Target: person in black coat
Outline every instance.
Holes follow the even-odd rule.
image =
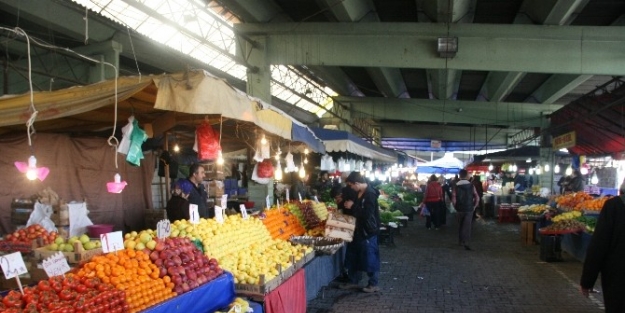
[[[605,307],[605,312],[610,313],[620,313],[625,312],[625,273],[623,265],[625,261],[625,183],[620,188],[620,196],[612,198],[606,201],[602,209],[597,222],[596,228],[587,251],[580,282],[581,292],[586,298],[592,290],[600,272],[601,274],[601,281]]]

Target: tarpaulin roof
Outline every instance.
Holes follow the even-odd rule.
[[[457,173],[464,168],[464,163],[460,160],[456,158],[449,154],[445,154],[445,156],[439,159],[417,165],[417,173],[449,173],[453,174]]]
[[[326,152],[350,152],[365,157],[384,162],[388,162],[392,163],[397,162],[397,154],[393,151],[387,150],[383,148],[375,146],[361,138],[354,135],[349,132],[312,127],[311,128],[315,135],[323,141]]]
[[[551,121],[550,132],[553,138],[568,132],[576,131],[576,145],[568,149],[572,154],[597,156],[602,155],[611,155],[620,159],[625,147],[625,84],[621,81],[617,80],[611,83],[621,83],[618,87],[610,92],[604,92],[600,94],[595,93],[582,97],[551,114]]]

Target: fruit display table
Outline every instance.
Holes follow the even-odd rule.
[[[305,269],[300,269],[288,279],[275,289],[264,296],[264,306],[267,313],[305,313],[307,305],[306,294],[306,288],[305,279],[306,281]]]
[[[229,272],[225,272],[215,279],[188,292],[182,294],[142,311],[142,313],[169,313],[173,312],[196,313],[208,313],[213,312],[220,308],[228,306],[235,298],[234,277]]]
[[[592,235],[585,232],[581,232],[579,233],[575,233],[562,235],[561,246],[563,251],[567,252],[569,254],[579,261],[584,262],[586,254]]]
[[[332,255],[318,255],[304,267],[306,278],[306,299],[309,301],[317,297],[319,292],[323,287],[328,285],[332,281],[341,274],[343,268],[343,264],[345,256],[346,247],[344,246]]]

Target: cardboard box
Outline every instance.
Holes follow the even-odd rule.
[[[223,196],[225,191],[225,187],[223,181],[217,180],[213,180],[208,183],[208,188],[207,192],[210,197],[219,197]]]

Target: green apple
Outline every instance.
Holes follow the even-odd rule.
[[[76,242],[80,240],[79,239],[77,236],[73,236],[69,238],[67,242],[68,243],[72,245]]]
[[[84,243],[83,246],[85,250],[91,250],[96,248],[96,243],[91,241]]]
[[[152,236],[148,233],[146,232],[142,232],[140,236],[140,242],[144,244],[145,244],[151,240],[152,240]]]
[[[84,244],[90,241],[90,239],[88,235],[84,234],[83,234],[79,237],[79,241],[83,244]]]
[[[66,244],[64,247],[64,251],[67,252],[73,252],[74,250],[74,249],[73,245],[69,244]]]
[[[100,240],[96,240],[94,241],[96,248],[100,248],[101,246],[101,242]]]
[[[66,243],[65,242],[65,241],[62,237],[58,236],[60,237],[56,237],[54,241],[54,243],[58,245]]]
[[[142,250],[146,248],[144,243],[140,242],[136,244],[134,248],[136,250]]]
[[[156,246],[156,244],[157,244],[155,240],[151,240],[149,241],[144,245],[149,249],[153,251]]]
[[[59,246],[55,243],[51,243],[53,244],[48,245],[48,249],[52,251],[57,251],[59,250]]]

